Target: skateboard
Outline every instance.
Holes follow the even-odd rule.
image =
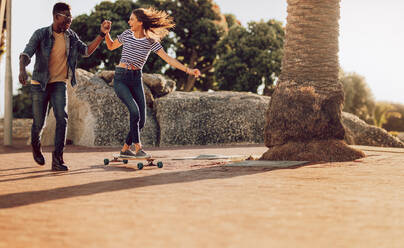
[[[113,159],[112,160],[108,159],[109,158],[104,159],[104,165],[107,165],[113,162],[121,162],[124,164],[128,164],[129,160],[135,160],[139,161],[144,160],[148,163],[146,164],[141,163],[143,162],[138,162],[137,164],[137,168],[140,170],[144,168],[142,167],[149,166],[158,166],[156,167],[161,168],[163,167],[163,163],[160,161],[158,161],[156,165],[154,162],[155,159],[151,157],[145,157],[141,158],[137,157],[121,157],[120,154],[114,154],[112,155]]]

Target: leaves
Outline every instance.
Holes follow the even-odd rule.
[[[217,78],[219,89],[224,90],[249,91],[256,93],[258,88],[262,83],[267,87],[271,86],[280,74],[284,33],[281,22],[271,20],[267,22],[249,22],[248,28],[235,24],[230,28],[228,34],[218,43],[218,51],[220,58],[215,65],[215,73]]]

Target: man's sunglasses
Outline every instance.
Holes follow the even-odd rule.
[[[70,14],[69,16],[61,13],[56,13],[56,14],[64,17],[68,19],[68,20],[72,20],[73,18]]]

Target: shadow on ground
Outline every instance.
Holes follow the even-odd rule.
[[[113,180],[94,182],[78,185],[57,188],[53,189],[15,193],[0,195],[0,209],[12,208],[22,206],[49,201],[96,194],[130,189],[150,186],[192,182],[211,179],[223,179],[255,174],[274,170],[285,169],[295,169],[303,166],[303,165],[286,168],[245,167],[238,167],[216,166],[185,171],[162,173],[148,176]],[[89,173],[93,169],[105,168],[105,170],[125,170],[125,168],[117,167],[107,167],[99,165],[71,171],[67,173],[52,173],[48,171],[42,171],[37,173],[45,172],[45,174],[35,175],[23,179],[29,179],[37,177],[54,176],[62,176],[74,174]]]

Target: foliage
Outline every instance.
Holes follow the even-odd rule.
[[[365,78],[355,73],[344,73],[341,69],[340,74],[340,81],[343,85],[345,94],[345,98],[344,107],[343,111],[351,113],[357,116],[368,123],[372,123],[373,115],[375,106],[375,102],[372,93],[365,80]],[[382,110],[379,106],[379,109],[375,113]]]
[[[389,131],[393,131],[404,132],[404,105],[402,104],[394,103],[390,103],[390,104],[392,107],[393,114],[389,114],[386,119],[386,123],[384,123],[383,128],[384,128]]]
[[[230,28],[235,25],[239,25],[239,26],[241,25],[240,20],[239,22],[234,14],[225,14],[226,21],[228,28]]]
[[[283,42],[285,34],[281,22],[270,20],[267,22],[249,22],[247,29],[239,25],[233,25],[225,37],[218,44],[219,59],[215,65],[215,74],[217,78],[219,89],[224,90],[249,91],[256,93],[258,86],[264,83],[266,88],[270,88],[281,72],[281,63],[283,52]]]
[[[397,112],[394,111],[394,107],[389,103],[383,102],[377,102],[375,107],[373,117],[374,121],[374,125],[381,128],[383,127],[383,125],[387,123],[388,118],[401,118],[401,114]]]
[[[32,75],[28,71],[28,76],[27,85],[21,85],[21,88],[18,89],[18,91],[17,95],[13,95],[13,117],[16,118],[32,118],[32,106],[31,91],[30,92],[31,87],[30,84]]]

